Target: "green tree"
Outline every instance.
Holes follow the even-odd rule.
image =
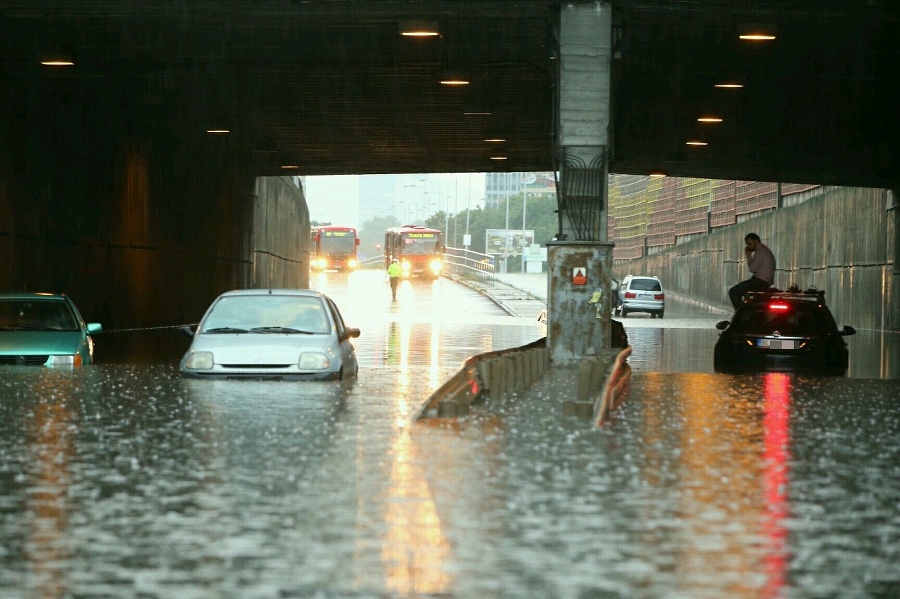
[[[522,193],[509,197],[509,229],[512,233],[522,228],[523,208],[525,213],[525,230],[534,230],[534,243],[543,246],[554,237],[558,229],[556,210],[556,198],[554,194],[529,195],[526,204]],[[477,208],[468,212],[469,224],[469,233],[472,237],[471,251],[486,252],[487,229],[504,229],[507,221],[506,210],[506,200],[502,200],[498,207]],[[429,226],[444,230],[446,219],[450,224],[450,230],[447,236],[447,244],[453,246],[454,242],[452,235],[453,222],[456,218],[458,232],[455,243],[457,247],[462,247],[462,236],[465,232],[466,210],[448,218],[442,213],[438,213],[428,220]],[[521,270],[521,257],[511,257],[507,267],[512,271]]]

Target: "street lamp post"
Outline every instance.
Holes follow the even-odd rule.
[[[526,272],[525,261],[525,254],[526,240],[525,236],[526,218],[527,195],[527,191],[523,191],[523,202],[522,225],[522,245],[521,268],[521,272],[524,273]]]
[[[509,194],[506,197],[506,213],[505,218],[504,241],[503,266],[502,272],[504,275],[507,271],[507,264],[509,253]]]
[[[445,222],[444,233],[443,231],[445,241],[445,245],[447,244],[447,240],[449,237],[449,212],[448,208],[449,200],[449,195],[445,202]]]
[[[468,240],[469,233],[470,215],[471,191],[471,174],[469,174],[467,180],[467,184],[468,192],[467,196],[466,217],[466,226],[464,240]],[[464,242],[464,247],[468,252],[469,244]]]

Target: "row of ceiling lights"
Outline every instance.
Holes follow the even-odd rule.
[[[425,21],[405,21],[400,24],[400,34],[406,37],[417,38],[426,38],[439,37],[440,33],[434,23]],[[442,85],[455,86],[461,86],[468,85],[469,81],[457,73],[446,72],[442,77],[440,82]],[[213,134],[226,134],[231,132],[226,129],[208,129],[206,133]],[[299,165],[287,164],[280,166],[284,170],[299,170]],[[495,142],[505,142],[505,139],[487,139],[484,141]],[[505,159],[505,156],[501,158],[492,156],[492,159]],[[489,112],[477,114],[490,114]]]
[[[40,60],[40,64],[44,66],[57,68],[72,67],[75,65],[74,60],[69,56],[59,53],[55,53],[44,57]],[[212,135],[226,135],[231,133],[231,130],[224,128],[211,128],[206,130],[206,133]],[[286,164],[281,166],[282,170],[299,170],[299,165]]]
[[[402,36],[413,38],[433,38],[440,37],[440,33],[436,23],[428,21],[402,21],[399,30]],[[440,84],[452,87],[462,87],[470,84],[469,79],[461,72],[448,69],[441,73]],[[479,107],[470,109],[464,109],[463,116],[489,116],[491,113],[489,109]],[[507,141],[505,137],[499,136],[487,136],[482,141],[491,144],[501,144]],[[489,160],[502,161],[509,159],[505,154],[498,152],[492,152]]]
[[[427,21],[405,21],[400,23],[400,34],[405,37],[418,38],[431,38],[440,37],[439,31],[435,23]],[[54,67],[74,67],[74,61],[71,57],[58,53],[43,57],[40,62],[43,66]],[[465,86],[471,82],[461,73],[448,70],[441,74],[440,84],[447,86]],[[210,128],[205,131],[211,135],[225,135],[231,133],[230,129],[220,128]],[[485,142],[494,144],[507,142],[505,138],[499,137],[489,137],[484,139]],[[490,110],[479,110],[463,112],[467,115],[490,115]],[[497,153],[492,153],[490,160],[506,160],[507,156]],[[280,166],[284,170],[299,170],[299,165],[288,164]]]
[[[405,21],[400,23],[400,34],[405,37],[416,38],[430,38],[441,37],[436,23],[426,21]],[[767,42],[776,40],[773,27],[769,26],[751,25],[738,35],[740,40],[754,42]],[[45,57],[40,61],[42,65],[50,67],[74,67],[74,62],[70,57],[60,54]],[[440,84],[448,86],[462,86],[469,85],[470,81],[460,73],[448,71],[441,75]],[[713,114],[701,114],[696,120],[704,125],[723,123],[723,118]],[[716,89],[742,89],[744,84],[733,81],[726,81],[713,85]],[[704,139],[695,138],[685,141],[688,147],[703,147],[709,145]],[[489,110],[476,109],[472,111],[464,111],[463,115],[491,115]],[[494,144],[505,143],[506,138],[493,136],[484,139],[485,142]],[[490,160],[501,161],[509,159],[505,154],[492,152]],[[229,134],[229,129],[207,129],[208,134]],[[665,171],[657,170],[650,173],[650,177],[666,177]],[[286,164],[280,167],[285,170],[299,170],[299,165]]]
[[[401,23],[400,32],[402,36],[421,38],[440,37],[436,24],[423,21],[408,21]],[[775,40],[774,27],[766,25],[746,25],[738,36],[740,40],[754,42],[765,42]],[[440,81],[441,85],[454,86],[462,86],[470,84],[468,79],[458,73],[444,73]],[[697,122],[703,125],[719,124],[723,122],[723,117],[713,114],[702,114],[697,118]],[[743,89],[743,84],[735,81],[724,81],[714,85],[715,88],[729,90]],[[688,139],[686,145],[692,147],[703,147],[709,145],[704,139]],[[506,155],[498,153],[492,153],[490,160],[500,161],[508,159]],[[490,137],[483,140],[489,143],[504,143],[506,139],[498,137]],[[467,115],[491,115],[487,109],[463,113]],[[667,175],[662,171],[651,172],[651,177],[661,177]]]
[[[405,37],[418,38],[428,38],[441,37],[436,24],[428,21],[405,21],[400,23],[400,34]],[[459,72],[448,70],[441,74],[440,84],[447,86],[465,86],[470,84],[469,79]],[[463,111],[463,116],[490,116],[490,109],[478,108]],[[493,144],[501,144],[507,141],[504,137],[496,136],[488,136],[482,141]],[[489,160],[498,161],[508,160],[508,156],[499,152],[492,152]]]
[[[738,36],[739,40],[750,42],[767,42],[776,40],[774,27],[770,25],[745,25]],[[714,125],[721,124],[724,119],[719,115],[712,113],[703,113],[696,120],[702,125]],[[713,88],[728,90],[738,90],[744,87],[743,83],[732,80],[715,83]],[[689,147],[705,147],[709,143],[702,138],[690,138],[684,144]],[[650,177],[655,178],[668,176],[666,172],[662,170],[650,171]]]

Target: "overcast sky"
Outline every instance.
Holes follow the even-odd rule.
[[[359,227],[359,198],[365,195],[365,190],[360,189],[361,181],[370,181],[375,177],[396,177],[400,189],[395,192],[400,195],[414,193],[410,190],[403,191],[404,187],[421,184],[424,179],[429,194],[433,195],[440,194],[449,212],[465,210],[467,202],[471,201],[470,208],[482,207],[485,193],[485,173],[465,173],[461,174],[442,174],[368,175],[364,177],[352,175],[306,177],[304,192],[312,221],[339,223]],[[408,185],[403,185],[407,181],[414,182]]]

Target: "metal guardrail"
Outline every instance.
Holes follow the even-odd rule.
[[[384,269],[384,256],[380,255],[375,255],[377,256],[372,256],[359,261],[358,264],[358,268],[369,269],[373,269],[377,268]]]
[[[445,272],[464,278],[475,279],[491,286],[496,282],[494,260],[493,256],[475,251],[462,248],[446,247],[444,255]]]
[[[485,284],[492,286],[496,283],[494,260],[492,255],[462,248],[446,247],[443,260],[445,272],[469,280],[478,280]],[[380,255],[375,255],[359,261],[358,268],[363,269],[384,269],[384,257]]]

